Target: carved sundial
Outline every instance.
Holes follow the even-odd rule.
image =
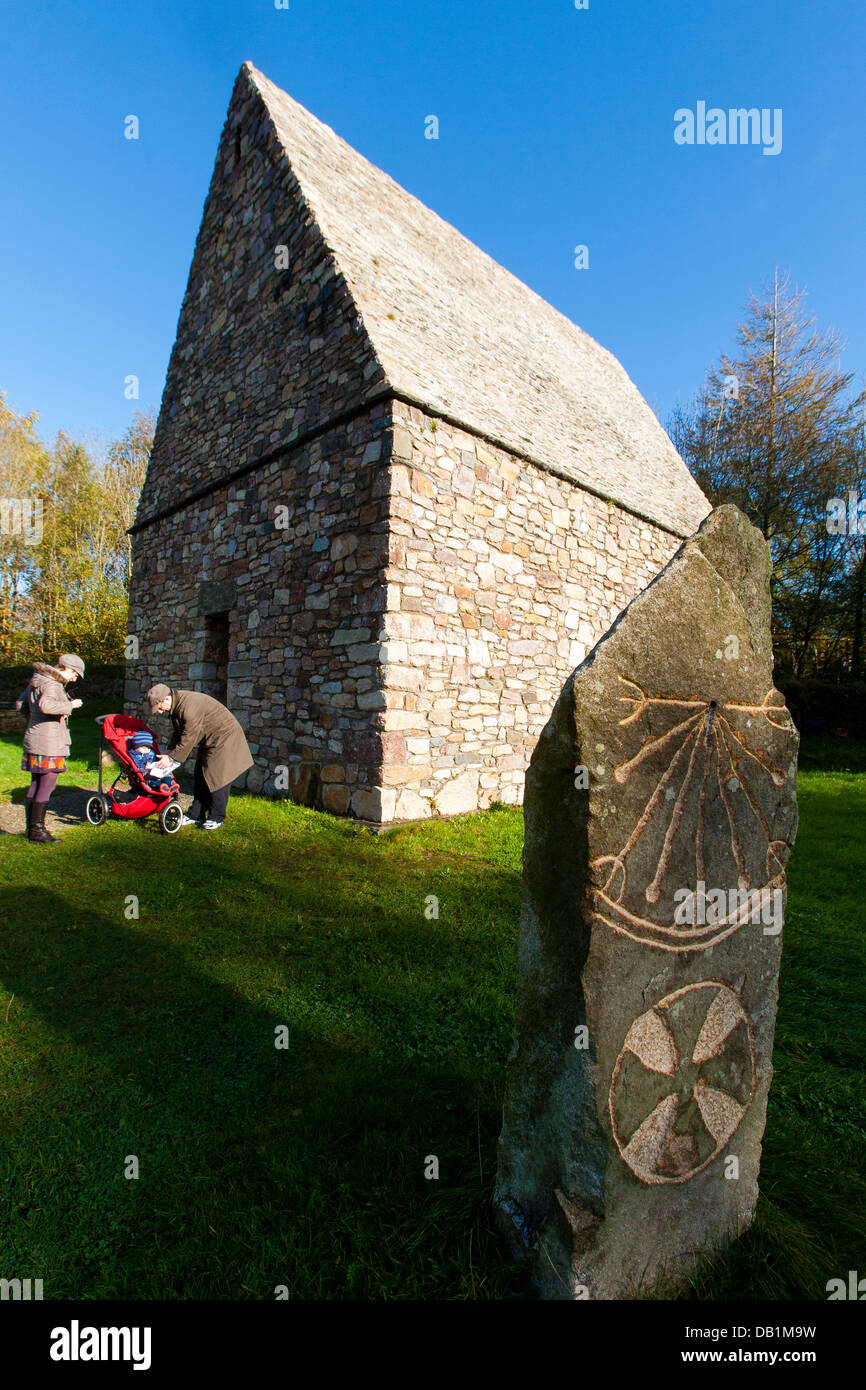
[[[609,1096],[609,1109],[614,1138],[624,1162],[642,1183],[684,1183],[710,1164],[731,1140],[754,1096],[756,1083],[755,1052],[751,1026],[737,993],[717,980],[687,986],[667,996],[631,1024],[613,1072]]]
[[[622,813],[612,819],[609,835],[623,834],[624,844],[612,852],[599,854],[591,860],[593,916],[614,930],[665,950],[704,950],[751,921],[745,901],[709,924],[674,925],[674,891],[706,881],[711,863],[709,887],[754,892],[782,887],[789,845],[770,836],[774,805],[788,778],[788,770],[775,765],[774,756],[782,757],[791,731],[790,717],[778,692],[771,690],[759,704],[699,698],[647,695],[632,679],[618,677],[628,691],[619,698],[633,708],[616,726],[624,731],[626,754],[613,767],[613,781],[621,789]],[[641,786],[638,798],[628,795],[632,782]],[[634,732],[633,752],[627,738]]]

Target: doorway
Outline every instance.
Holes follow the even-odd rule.
[[[227,699],[228,664],[229,658],[229,612],[206,614],[203,660],[204,672],[201,684],[204,692],[225,704]]]

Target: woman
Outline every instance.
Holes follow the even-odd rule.
[[[57,782],[60,772],[64,771],[71,742],[68,727],[68,716],[83,703],[80,699],[71,700],[65,690],[84,674],[85,664],[77,655],[65,654],[60,659],[56,668],[40,662],[34,663],[32,678],[16,702],[17,709],[27,706],[29,722],[23,743],[22,770],[30,772],[32,780],[27,792],[26,807],[27,839],[34,844],[59,843],[45,828],[45,818],[48,802]]]

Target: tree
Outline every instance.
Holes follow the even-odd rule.
[[[816,330],[804,307],[805,291],[791,287],[790,277],[775,273],[760,295],[750,294],[744,320],[737,326],[737,353],[723,353],[690,406],[676,409],[667,427],[671,438],[712,503],[736,503],[767,536],[773,559],[772,594],[776,643],[801,675],[820,646],[826,654],[839,634],[839,617],[845,586],[839,546],[826,528],[827,501],[841,494],[856,463],[859,401],[851,398],[852,375],[841,372],[838,362],[844,345],[836,333]]]
[[[153,437],[154,420],[138,412],[122,438],[111,443],[101,456],[61,431],[49,450],[35,437],[35,416],[17,417],[0,397],[0,501],[14,498],[17,510],[7,505],[2,514],[17,523],[17,530],[5,525],[0,541],[0,659],[8,660],[33,655],[35,649],[54,658],[61,650],[74,650],[86,660],[107,662],[124,660],[131,550],[127,529],[132,524]],[[21,523],[21,499],[39,503],[39,535],[27,534]]]
[[[866,525],[866,390],[858,400],[861,409],[855,437],[854,455],[847,480],[846,494],[839,497],[846,502],[846,529],[836,540],[841,553],[840,605],[840,634],[850,646],[849,673],[856,679],[862,679],[866,665],[864,658],[864,641],[866,637]],[[852,526],[852,507],[856,509],[857,524]]]
[[[0,392],[0,660],[11,661],[18,659],[32,638],[31,631],[37,624],[30,589],[38,561],[38,545],[44,526],[40,489],[47,465],[47,453],[34,431],[38,415],[18,416],[7,403],[4,395]]]
[[[96,570],[89,548],[89,519],[95,506],[91,461],[85,449],[61,431],[57,436],[43,481],[44,495],[45,533],[38,557],[38,569],[34,579],[33,592],[41,617],[43,650],[54,653],[65,644],[64,639],[68,626],[68,613]]]
[[[138,412],[122,438],[112,443],[101,460],[88,459],[87,486],[83,488],[70,470],[67,456],[63,490],[68,499],[69,515],[65,527],[61,527],[66,558],[65,593],[60,641],[93,660],[122,661],[124,656],[132,546],[126,530],[132,524],[152,445],[154,420]]]
[[[127,532],[134,522],[138,500],[144,481],[153,441],[156,422],[152,414],[136,412],[130,425],[122,438],[110,446],[106,463],[101,474],[102,501],[107,519],[116,542],[116,552],[119,565],[122,558],[125,581],[127,585],[131,577],[131,545]]]

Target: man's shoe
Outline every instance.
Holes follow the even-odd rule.
[[[181,823],[181,828],[190,826],[201,827],[203,822],[199,820],[191,819],[184,813]]]
[[[31,807],[30,826],[28,837],[31,843],[52,844],[60,843],[58,839],[52,835],[46,829],[44,825],[48,802],[38,802],[34,800]]]
[[[224,822],[208,819],[203,823],[202,828],[205,830],[215,830],[223,826]]]

